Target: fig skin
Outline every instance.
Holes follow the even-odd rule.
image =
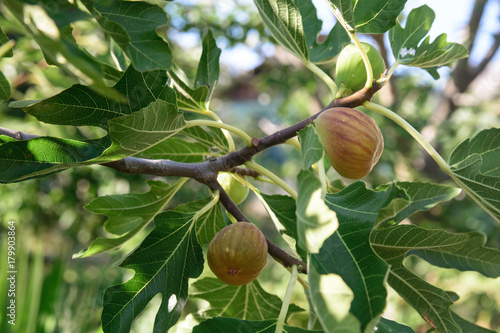
[[[339,55],[336,67],[336,83],[340,86],[342,82],[353,91],[357,91],[363,88],[367,80],[366,69],[365,65],[360,52],[355,44],[349,44],[343,49]],[[381,74],[385,71],[385,62],[375,47],[370,44],[362,42],[361,44],[367,54],[369,60],[372,68],[373,78],[375,79],[379,79]]]
[[[383,137],[380,129],[374,120],[365,113],[355,109],[340,107],[324,110],[315,120],[315,125],[317,133],[326,155],[333,167],[341,176],[352,179],[360,179],[367,175],[378,161],[383,151],[384,145]]]
[[[246,198],[249,192],[249,188],[236,179],[231,173],[227,172],[222,172],[218,175],[217,179],[220,184],[224,190],[235,204],[239,204],[243,202]]]
[[[220,230],[213,238],[208,247],[207,258],[208,264],[213,273],[222,281],[230,285],[237,286],[250,283],[260,274],[266,264],[268,247],[266,239],[262,232],[254,224],[247,222],[238,222],[227,226]]]

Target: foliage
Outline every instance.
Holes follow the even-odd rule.
[[[167,332],[188,317],[183,311],[193,312],[193,332],[217,332],[235,330],[239,332],[415,332],[413,328],[385,317],[392,289],[433,328],[442,332],[493,332],[463,318],[454,308],[459,295],[438,284],[425,281],[409,262],[417,257],[436,267],[475,272],[493,280],[500,276],[500,250],[485,245],[487,239],[480,229],[463,232],[408,223],[409,219],[450,203],[463,191],[476,202],[490,221],[500,222],[500,128],[488,128],[469,138],[463,136],[447,162],[419,131],[410,125],[403,111],[397,113],[373,101],[400,65],[423,68],[435,78],[440,78],[437,70],[467,56],[467,49],[460,44],[447,42],[444,34],[431,41],[427,35],[435,15],[427,5],[411,10],[404,27],[397,21],[406,1],[328,1],[337,22],[323,41],[318,39],[322,23],[311,0],[255,0],[255,11],[268,32],[266,38],[291,53],[323,83],[320,100],[330,101],[323,110],[333,107],[355,107],[372,114],[379,123],[391,121],[398,125],[397,136],[411,135],[458,187],[421,178],[415,181],[397,180],[377,184],[372,178],[345,183],[327,162],[313,124],[321,108],[296,123],[258,138],[254,130],[225,122],[216,97],[221,73],[217,19],[203,30],[199,63],[186,65],[169,38],[173,27],[161,5],[148,1],[96,1],[56,2],[5,0],[1,8],[6,24],[0,31],[0,56],[8,60],[22,47],[9,40],[33,39],[49,67],[57,70],[61,86],[47,92],[18,95],[4,73],[0,72],[0,100],[9,101],[9,109],[21,109],[39,122],[79,130],[72,133],[35,135],[2,128],[0,132],[0,183],[6,188],[43,179],[56,179],[62,170],[72,171],[94,166],[111,168],[123,174],[137,174],[147,192],[110,194],[88,199],[86,211],[106,216],[105,234],[94,235],[87,249],[73,255],[75,259],[118,252],[120,267],[134,271],[128,281],[116,281],[103,292],[101,324],[104,332],[128,332],[160,294],[160,303],[155,311],[154,332]],[[276,261],[267,266],[259,279],[243,286],[227,286],[205,270],[206,245],[230,220],[249,221],[249,217],[233,202],[216,179],[219,172],[235,172],[235,179],[251,189],[280,233],[275,244],[268,239],[269,253]],[[341,49],[352,41],[363,56],[367,77],[363,89],[336,100],[339,88],[329,74]],[[395,61],[381,78],[374,78],[368,58],[357,36],[388,33]],[[297,162],[292,178],[271,171],[260,156],[286,144],[298,149],[284,159]],[[266,268],[282,265],[292,273],[279,271],[281,281],[289,276],[290,281],[283,300],[266,287]],[[99,55],[83,46],[80,24],[102,40],[106,50]],[[304,287],[301,294],[290,304],[296,280]],[[208,308],[190,306],[190,302],[201,299],[209,303]],[[393,145],[386,145],[386,154],[399,154]],[[41,258],[36,257],[33,270],[40,270]],[[255,221],[265,234],[271,227]],[[200,191],[191,179],[205,185]],[[306,312],[306,320],[293,320]]]

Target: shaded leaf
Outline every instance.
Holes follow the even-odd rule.
[[[6,44],[10,43],[8,36],[5,33],[1,27],[0,28],[0,47],[4,46],[9,48],[6,50],[3,48],[5,51],[0,52],[0,57],[11,57],[13,56],[12,47],[8,46],[6,46]],[[1,53],[4,52],[3,54]]]
[[[288,50],[298,58],[305,62],[309,60],[309,54],[304,33],[300,11],[292,0],[278,0],[272,3],[268,0],[254,0],[260,15],[266,27],[270,33],[276,40],[279,44]]]
[[[399,323],[382,317],[376,327],[376,332],[379,333],[415,333],[415,331],[409,327],[405,325]]]
[[[226,226],[220,204],[218,203],[196,219],[196,234],[197,240],[200,245],[208,245],[210,242],[217,232]],[[199,211],[212,201],[212,196],[206,198],[176,206],[176,211],[189,213]]]
[[[474,137],[463,141],[451,154],[448,162],[451,168],[452,175],[459,185],[484,209],[500,223],[500,164],[497,162],[500,161],[500,129],[496,128],[491,129],[483,130]]]
[[[124,260],[120,266],[135,271],[134,276],[126,282],[106,289],[103,298],[102,327],[104,332],[116,332],[129,331],[133,320],[143,311],[147,304],[156,294],[161,293],[162,301],[154,322],[154,332],[165,332],[176,323],[180,317],[188,296],[188,279],[197,277],[202,273],[204,260],[201,248],[196,239],[193,217],[194,213],[190,214],[171,211],[157,215],[154,222],[156,227],[146,238],[141,245]]]
[[[97,20],[102,28],[120,47],[132,62],[135,68],[139,71],[148,71],[158,69],[169,70],[171,65],[171,53],[168,45],[157,33],[157,29],[162,26],[167,25],[168,22],[166,14],[163,9],[155,5],[143,2],[137,2],[113,0],[96,0],[92,2],[87,0],[85,3],[89,10]]]
[[[208,98],[209,90],[207,86],[201,86],[196,89],[192,89],[177,76],[173,71],[169,71],[168,74],[171,80],[170,84],[172,88],[176,93],[178,105],[179,109],[187,111],[202,113],[207,112],[206,101]]]
[[[421,251],[427,251],[449,253],[453,253],[460,250],[468,240],[468,236],[464,234],[450,234],[440,230],[428,230],[412,225],[399,225],[384,229],[377,229],[372,232],[371,241],[372,247],[378,255],[391,265],[388,281],[392,288],[413,307],[417,310],[426,321],[439,330],[449,332],[461,331],[459,327],[454,321],[449,307],[454,303],[448,293],[424,281],[403,266],[403,260],[408,253],[417,253]]]
[[[87,257],[119,248],[123,244],[139,233],[157,214],[161,212],[175,194],[186,181],[188,179],[184,178],[171,185],[164,182],[148,180],[150,191],[146,193],[134,194],[136,193],[127,194],[103,196],[96,198],[83,208],[94,213],[108,216],[105,226],[106,230],[112,233],[122,235],[121,237],[111,238],[98,237],[90,244],[89,248],[73,256],[75,258],[80,258]]]
[[[261,287],[259,283],[255,280],[248,284],[239,286],[230,286],[215,278],[204,278],[193,283],[192,286],[195,290],[190,293],[191,297],[204,299],[210,303],[210,308],[206,309],[200,315],[201,318],[206,319],[212,317],[221,316],[249,320],[259,320],[274,319],[278,317],[281,309],[282,302],[279,297],[268,293]],[[302,310],[293,304],[289,309],[289,313]]]
[[[193,328],[193,333],[210,333],[233,332],[238,332],[252,333],[256,332],[261,333],[276,333],[276,320],[255,321],[220,317],[215,317],[210,319],[209,319],[202,322]],[[321,330],[308,330],[301,328],[284,325],[283,330],[284,333],[319,333],[324,332]]]
[[[481,327],[462,318],[458,315],[456,313],[452,312],[453,318],[458,325],[462,328],[462,332],[471,333],[496,333],[492,330],[491,330]]]
[[[4,75],[3,72],[0,71],[0,102],[5,101],[3,100],[8,100],[10,97],[11,92],[10,85],[7,79]]]
[[[85,126],[99,126],[107,129],[108,120],[132,113],[144,108],[157,99],[162,99],[173,102],[175,98],[173,91],[166,85],[167,77],[164,71],[153,71],[145,73],[140,73],[130,66],[113,88],[127,98],[127,102],[119,103],[97,93],[86,86],[77,84],[52,97],[43,100],[25,101],[18,101],[10,103],[10,107],[19,107],[39,120],[48,123],[62,125]]]

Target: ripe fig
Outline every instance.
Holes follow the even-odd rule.
[[[265,266],[267,259],[267,252],[268,248],[266,239],[262,232],[254,224],[247,222],[238,222],[227,226],[220,230],[214,237],[208,246],[207,259],[210,268],[215,275],[222,281],[230,285],[238,286],[249,283],[257,277]]]
[[[367,175],[378,161],[382,153],[384,146],[383,137],[379,127],[373,119],[365,113],[355,109],[340,107],[323,111],[315,120],[315,125],[317,133],[326,155],[333,167],[341,176],[352,179],[358,179]]]
[[[243,202],[246,198],[249,192],[249,188],[245,185],[240,182],[234,177],[232,173],[226,172],[222,172],[218,175],[217,179],[220,184],[224,190],[232,200],[237,205]]]
[[[339,86],[343,82],[346,86],[354,91],[357,91],[363,88],[367,79],[366,68],[360,52],[355,44],[348,44],[340,53],[337,61],[336,70],[336,82]],[[369,60],[372,68],[373,78],[375,79],[379,79],[381,74],[385,71],[385,64],[383,59],[375,47],[367,43],[361,43],[362,46],[367,54]]]

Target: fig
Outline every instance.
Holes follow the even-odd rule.
[[[352,179],[358,179],[367,175],[378,161],[382,153],[384,146],[383,137],[380,129],[374,120],[364,112],[354,109],[341,107],[324,110],[315,120],[315,127],[320,141],[327,157],[333,167],[341,176]]]
[[[249,283],[257,277],[265,266],[267,259],[267,252],[268,248],[266,238],[256,225],[248,222],[238,222],[227,226],[220,230],[213,238],[208,247],[207,258],[208,264],[213,273],[222,281],[230,285],[236,286]]]
[[[357,91],[363,88],[367,79],[366,68],[360,52],[355,44],[348,44],[340,53],[337,61],[336,70],[336,83],[340,86],[342,82],[349,88],[355,91]],[[385,64],[383,59],[375,47],[367,43],[361,43],[362,46],[367,54],[369,60],[372,68],[373,78],[375,79],[379,79],[381,74],[385,71]]]
[[[246,198],[249,192],[249,188],[243,184],[234,177],[232,173],[226,172],[222,172],[218,175],[217,179],[220,184],[224,190],[232,200],[237,205],[243,202]]]

